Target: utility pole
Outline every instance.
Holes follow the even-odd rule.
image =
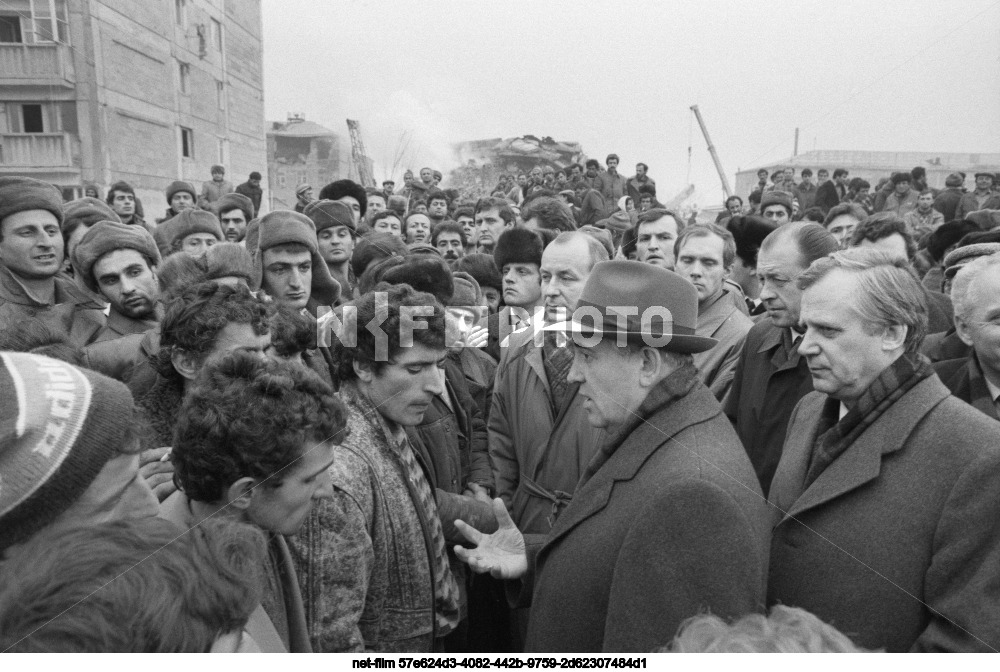
[[[799,127],[795,127],[794,142],[793,156],[798,156],[799,136]]]
[[[708,150],[713,160],[716,169],[720,178],[726,198],[728,198],[733,195],[725,172],[710,137],[706,126],[699,111],[698,105],[694,105],[689,108],[694,114],[699,124],[701,130],[706,141]]]

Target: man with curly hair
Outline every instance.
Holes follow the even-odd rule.
[[[178,490],[161,504],[161,516],[189,530],[209,517],[220,516],[255,525],[269,534],[262,607],[253,613],[246,629],[263,651],[311,651],[297,578],[284,536],[297,533],[315,503],[332,495],[329,470],[334,460],[334,446],[345,438],[346,410],[329,386],[302,365],[260,358],[252,353],[236,350],[204,367],[188,393],[176,421],[172,458]]]

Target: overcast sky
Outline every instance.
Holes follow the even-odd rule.
[[[690,180],[707,199],[721,198],[721,186],[689,107],[698,103],[732,184],[736,171],[792,155],[794,128],[800,127],[800,152],[816,149],[949,152],[1000,152],[1000,2],[993,0],[766,2],[614,2],[607,0],[504,2],[263,0],[265,110],[268,120],[283,120],[291,110],[346,135],[345,118],[358,119],[380,182],[405,131],[412,134],[408,167],[453,168],[450,142],[531,134],[581,143],[586,154],[602,161],[609,151],[620,154],[624,173],[632,175],[636,161],[648,162],[661,198],[669,198],[687,183],[689,144],[693,146]]]

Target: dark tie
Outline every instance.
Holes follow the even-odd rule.
[[[554,414],[558,415],[566,396],[569,386],[567,378],[573,359],[568,347],[558,347],[556,340],[556,334],[552,332],[546,332],[543,347],[543,363],[545,372],[548,379],[550,391],[550,399]]]

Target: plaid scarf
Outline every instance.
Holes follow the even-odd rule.
[[[699,379],[698,369],[692,364],[685,364],[666,377],[649,392],[637,410],[629,416],[628,420],[617,427],[608,429],[607,439],[599,448],[586,468],[577,487],[578,491],[610,458],[635,429],[647,419],[674,401],[687,395]]]
[[[805,488],[809,487],[823,471],[839,457],[870,426],[889,408],[917,384],[936,373],[927,358],[917,353],[905,353],[882,372],[859,398],[854,408],[838,421],[834,420],[839,409],[839,402],[825,411],[834,413],[825,420],[833,425],[817,436],[806,477]]]
[[[550,388],[550,400],[554,415],[558,416],[566,397],[569,387],[567,379],[573,360],[573,356],[568,347],[558,345],[555,332],[545,332],[542,351],[543,357],[543,365]]]

